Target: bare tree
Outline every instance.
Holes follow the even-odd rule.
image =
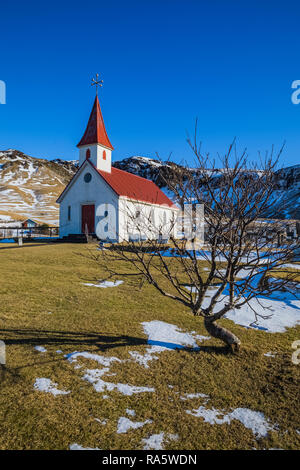
[[[295,290],[295,274],[286,266],[292,258],[295,248],[300,245],[298,240],[289,240],[285,237],[286,225],[284,221],[265,219],[273,202],[275,193],[274,169],[277,164],[279,155],[273,157],[273,151],[262,158],[259,167],[249,164],[246,152],[238,157],[234,143],[222,160],[221,169],[217,169],[215,163],[206,155],[202,154],[195,134],[195,140],[189,143],[194,153],[196,165],[192,171],[186,166],[176,167],[170,164],[165,183],[174,194],[179,207],[184,208],[188,204],[204,204],[205,243],[200,244],[195,231],[190,240],[185,237],[179,239],[174,232],[174,225],[179,221],[155,221],[141,210],[138,215],[127,213],[127,218],[140,234],[139,239],[111,245],[110,249],[97,252],[94,259],[107,269],[107,279],[122,276],[134,276],[153,285],[160,294],[179,303],[204,320],[204,324],[210,335],[223,341],[234,351],[239,349],[240,341],[238,337],[216,322],[222,318],[231,310],[241,308],[246,304],[253,310],[254,324],[260,317],[267,318],[271,315],[268,309],[262,316],[261,309],[256,308],[262,296],[270,296],[275,290]],[[197,225],[196,210],[192,209],[189,222]],[[160,243],[163,237],[170,239],[167,245]],[[257,304],[251,300],[256,298]]]

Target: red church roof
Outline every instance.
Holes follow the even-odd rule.
[[[120,196],[123,196],[138,201],[161,205],[166,205],[170,207],[175,207],[174,203],[162,192],[156,184],[149,180],[113,167],[111,169],[111,173],[99,170],[95,167],[93,168],[100,174],[109,186]]]
[[[87,127],[83,136],[81,140],[77,146],[78,147],[85,145],[94,144],[98,143],[112,150],[114,149],[111,144],[107,135],[102,114],[98,98],[98,96],[96,96],[91,114],[88,123]]]
[[[122,196],[134,200],[152,204],[165,205],[176,208],[176,206],[160,189],[156,184],[151,181],[141,177],[113,167],[111,167],[111,173],[99,170],[89,160],[85,160],[59,197],[56,202],[60,203],[63,196],[68,190],[79,173],[84,164],[87,163],[93,167],[94,169],[106,182],[118,196]]]

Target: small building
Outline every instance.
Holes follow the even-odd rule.
[[[21,222],[21,227],[24,228],[34,228],[38,226],[39,224],[39,223],[31,219],[27,219]]]
[[[161,227],[173,227],[172,236],[176,233],[175,224],[178,208],[152,181],[146,179],[116,168],[112,167],[112,153],[114,149],[108,137],[105,127],[98,97],[96,96],[90,117],[84,134],[78,145],[79,151],[79,169],[57,200],[60,205],[60,237],[81,234],[96,234],[99,239],[118,242],[131,240],[153,238],[166,238],[160,233]],[[143,213],[143,227],[139,226],[138,231],[136,221],[140,220]],[[144,223],[148,218],[150,223]],[[152,227],[157,227],[158,233]]]

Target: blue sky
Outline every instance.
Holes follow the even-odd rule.
[[[50,2],[20,1],[1,3],[0,79],[7,83],[7,105],[0,105],[0,149],[15,148],[37,157],[77,159],[76,145],[83,134],[93,102],[95,90],[90,85],[91,77],[99,71],[105,83],[100,92],[100,101],[108,134],[114,147],[114,160],[136,155],[155,156],[156,151],[165,160],[172,151],[172,159],[179,162],[184,159],[192,164],[192,154],[186,142],[186,132],[193,133],[195,118],[198,117],[198,134],[203,143],[203,150],[214,156],[218,152],[223,154],[235,135],[239,149],[247,147],[251,159],[257,159],[257,150],[264,151],[274,145],[277,150],[286,139],[286,147],[281,163],[285,166],[300,163],[300,106],[291,103],[291,83],[300,78],[299,2],[294,1],[178,0],[68,2],[54,0]]]

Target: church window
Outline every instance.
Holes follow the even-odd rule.
[[[86,173],[84,176],[84,180],[87,184],[88,183],[91,181],[92,177],[91,173]]]
[[[91,153],[90,149],[87,149],[86,152],[86,159],[89,159],[91,155]]]
[[[106,152],[104,149],[103,154],[103,160],[106,160]]]
[[[69,204],[68,209],[68,221],[72,220],[71,219],[71,207]]]

